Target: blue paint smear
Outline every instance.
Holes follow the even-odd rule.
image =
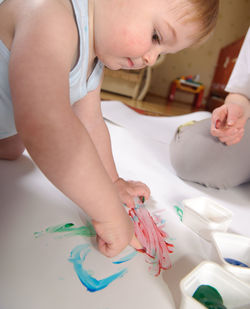
[[[128,261],[132,259],[137,253],[138,252],[134,251],[133,252],[123,257],[118,260],[113,262],[113,264],[120,264]]]
[[[225,258],[225,261],[233,265],[238,266],[249,268],[249,266],[237,260],[229,258]]]
[[[86,287],[88,291],[93,292],[95,292],[101,290],[105,288],[112,282],[118,278],[122,277],[127,271],[127,269],[126,268],[106,278],[99,280],[95,279],[88,271],[84,269],[82,264],[85,260],[86,257],[90,251],[90,245],[88,244],[77,245],[71,252],[71,255],[69,259],[70,262],[74,264],[74,269],[78,277],[82,284]]]

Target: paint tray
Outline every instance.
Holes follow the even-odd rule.
[[[181,280],[180,285],[182,296],[181,302],[180,309],[205,309],[206,307],[195,299],[192,296],[196,290],[200,285],[209,285],[213,287],[218,291],[221,296],[223,300],[223,305],[228,309],[234,309],[239,308],[250,309],[250,285],[242,281],[219,265],[213,262],[205,261],[201,263],[192,271],[185,277]]]
[[[211,240],[211,231],[221,231],[226,232],[232,220],[232,212],[229,210],[219,205],[205,197],[196,197],[198,198],[187,199],[182,201],[184,207],[183,210],[183,217],[182,222],[203,238],[209,241]]]
[[[220,264],[226,269],[235,275],[239,278],[249,283],[250,283],[250,238],[238,234],[218,232],[214,232],[212,235],[212,240],[217,252]],[[229,258],[238,261],[249,267],[239,266],[241,265],[235,265],[226,261],[225,258]]]

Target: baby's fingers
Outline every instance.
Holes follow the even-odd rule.
[[[134,208],[135,206],[135,204],[134,199],[132,195],[127,194],[123,199],[123,203],[129,208]]]
[[[108,243],[106,242],[98,236],[96,237],[99,251],[104,255],[108,257],[113,257],[119,254],[125,247],[118,246],[113,243]]]
[[[143,248],[139,241],[138,240],[135,235],[134,235],[130,243],[130,245],[134,248],[138,250]]]
[[[149,188],[148,187],[148,186],[141,182],[133,182],[133,187],[132,185],[131,190],[130,194],[131,194],[135,197],[144,197],[145,200],[148,200],[149,198],[151,193]]]

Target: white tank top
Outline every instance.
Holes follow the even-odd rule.
[[[70,97],[70,101],[71,105],[83,97],[89,92],[97,88],[101,80],[103,68],[103,65],[98,59],[91,74],[87,81],[88,58],[89,54],[88,11],[88,0],[72,0],[72,2],[77,24],[79,37],[79,57],[77,63],[70,73],[69,75]],[[17,133],[14,120],[13,109],[8,78],[8,69],[10,54],[10,52],[0,39],[0,139],[2,139],[16,134]],[[2,1],[0,0],[0,5]]]

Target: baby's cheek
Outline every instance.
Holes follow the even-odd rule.
[[[133,57],[138,57],[143,55],[150,49],[152,44],[151,40],[146,38],[145,35],[141,35],[127,31],[124,31],[122,37],[121,35],[123,50],[128,56]]]

